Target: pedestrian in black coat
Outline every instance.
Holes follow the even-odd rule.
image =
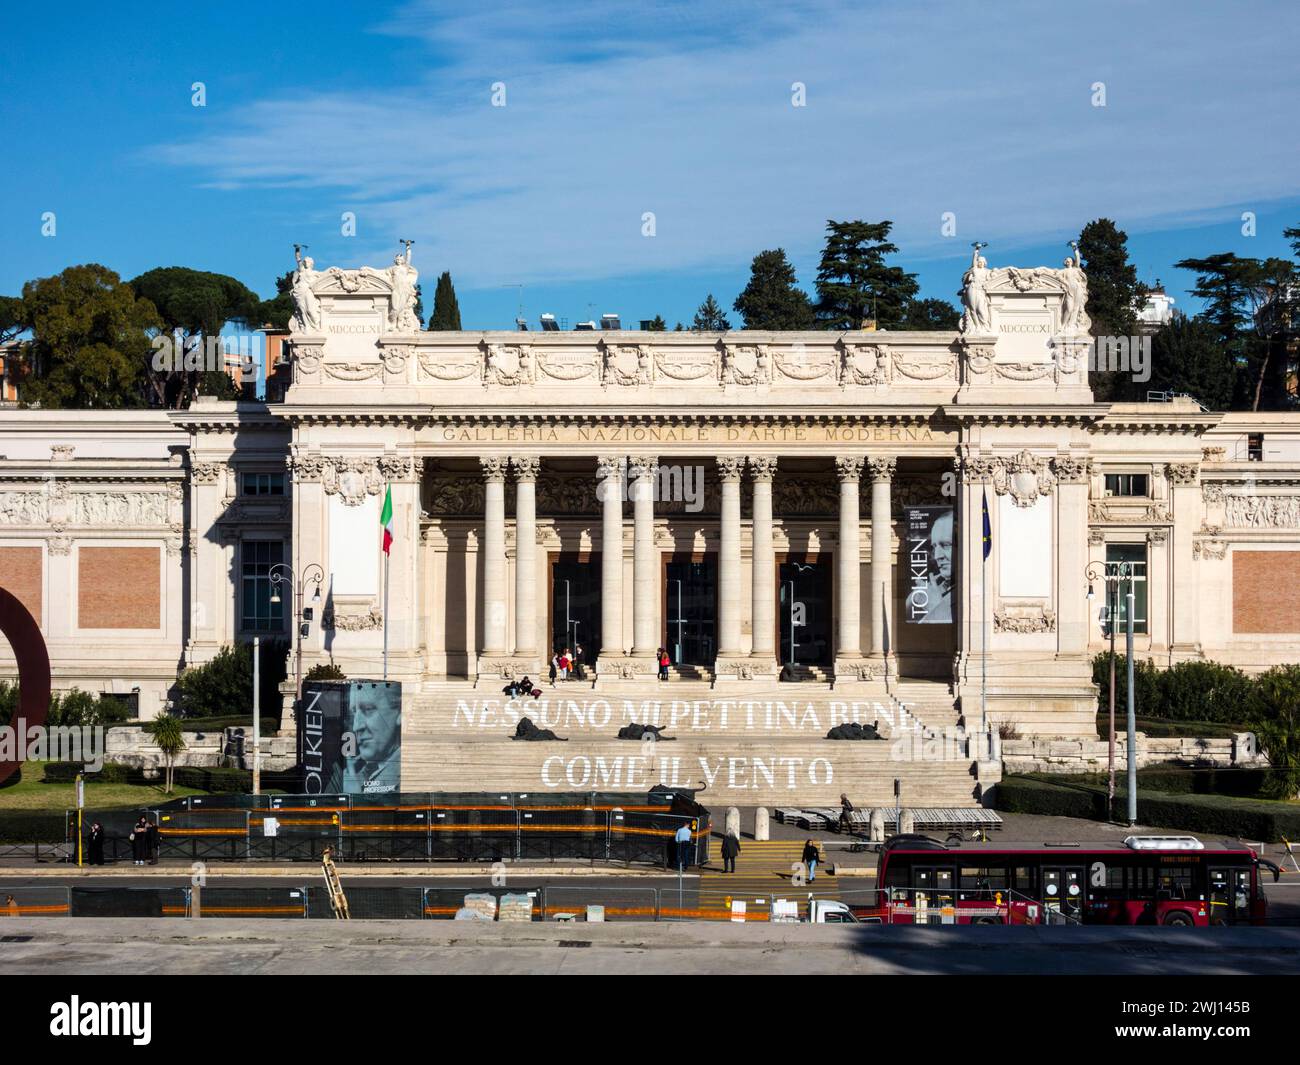
[[[133,828],[129,836],[132,846],[133,865],[145,865],[149,855],[148,831],[149,827],[146,817],[142,815]]]
[[[160,835],[158,827],[151,819],[147,825],[146,835],[148,856],[148,860],[150,864],[157,864],[160,846]]]
[[[721,849],[724,862],[724,873],[732,873],[736,871],[735,865],[737,857],[741,849],[739,839],[735,836],[727,833],[723,840]]]
[[[102,824],[98,822],[91,823],[88,841],[88,862],[92,865],[104,865],[104,832]]]

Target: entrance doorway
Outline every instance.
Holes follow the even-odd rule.
[[[815,561],[786,560],[779,565],[778,619],[780,660],[782,665],[830,666],[833,658],[833,646],[831,636],[831,563],[820,559]]]
[[[665,645],[674,664],[712,666],[716,656],[717,573],[716,554],[688,559],[668,559],[665,566]]]
[[[601,565],[599,553],[586,555],[553,555],[550,568],[550,620],[548,626],[550,645],[545,650],[544,660],[548,662],[557,651],[567,647],[575,652],[582,647],[580,663],[589,669],[601,651]]]

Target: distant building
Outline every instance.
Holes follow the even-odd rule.
[[[1138,312],[1139,331],[1143,334],[1152,334],[1172,319],[1175,299],[1167,295],[1160,281],[1158,279],[1155,286],[1149,293],[1146,302]]]

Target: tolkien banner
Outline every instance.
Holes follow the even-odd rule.
[[[908,575],[908,592],[904,604],[904,622],[910,624],[950,624],[953,620],[953,508],[940,506],[905,508],[905,535],[906,571]]]
[[[304,794],[379,794],[400,792],[401,720],[401,687],[399,683],[362,680],[340,682],[310,682],[304,685],[303,704],[299,719],[298,744]]]

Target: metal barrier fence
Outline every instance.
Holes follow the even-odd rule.
[[[369,886],[352,883],[344,886],[352,919],[451,920],[465,907],[494,915],[497,920],[548,921],[692,921],[796,923],[817,917],[819,923],[899,924],[945,926],[974,923],[1019,924],[1080,923],[1077,916],[1013,892],[990,893],[989,898],[958,898],[910,889],[847,889],[834,892],[799,891],[737,895],[735,899],[700,899],[694,886],[680,898],[676,887],[558,885],[469,888],[438,885]],[[4,917],[157,917],[333,919],[328,894],[322,884],[266,887],[126,887],[36,886],[0,890],[0,935]]]
[[[616,805],[589,794],[534,797],[505,795],[486,802],[483,795],[400,796],[433,800],[424,805],[383,796],[237,796],[242,800],[260,800],[238,806],[213,805],[218,797],[202,796],[141,810],[82,811],[81,824],[83,835],[96,820],[103,826],[105,862],[133,861],[132,835],[142,815],[159,827],[157,847],[150,859],[226,861],[318,861],[327,846],[339,862],[402,861],[456,861],[488,864],[508,861],[569,859],[654,864],[667,868],[676,866],[675,834],[683,824],[693,824],[690,865],[707,864],[712,821],[707,810],[693,816],[669,812],[665,807]],[[67,812],[64,848],[75,855],[78,812]]]

